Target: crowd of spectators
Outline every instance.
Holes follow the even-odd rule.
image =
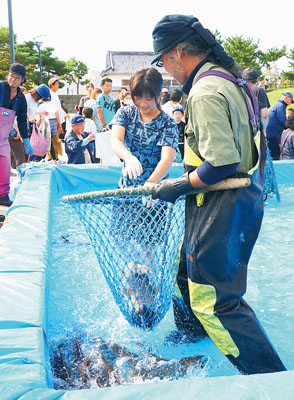
[[[110,144],[112,121],[116,113],[122,108],[134,106],[133,99],[129,89],[123,85],[117,90],[118,97],[114,100],[112,96],[112,80],[107,77],[102,79],[100,87],[96,89],[92,82],[86,85],[86,94],[81,97],[76,109],[77,115],[81,117],[77,124],[76,115],[71,118],[65,102],[60,100],[58,95],[59,85],[59,76],[54,76],[49,79],[48,85],[42,84],[28,91],[24,88],[25,75],[23,71],[23,75],[16,93],[22,93],[26,101],[27,131],[27,136],[29,140],[34,130],[46,136],[48,145],[47,151],[44,155],[26,154],[24,140],[24,122],[20,121],[22,136],[19,128],[17,118],[15,118],[8,140],[10,147],[12,168],[16,168],[24,162],[36,160],[57,163],[63,163],[65,158],[67,163],[85,163],[122,162],[119,158],[115,157]],[[294,159],[294,108],[288,107],[294,102],[293,95],[290,91],[285,91],[277,102],[271,107],[267,96],[268,80],[265,79],[263,88],[256,69],[247,67],[243,72],[258,101],[260,112],[261,129],[266,138],[271,156],[274,160],[287,159]],[[160,106],[162,110],[175,120],[178,127],[179,137],[178,151],[174,161],[183,162],[184,152],[185,107],[183,99],[183,92],[179,89],[170,90],[162,87],[160,98]],[[84,130],[81,134],[75,135],[76,125],[82,125]],[[75,138],[74,143],[79,139],[79,145],[73,148],[69,144],[70,139]],[[72,153],[75,149],[85,156],[73,157]],[[277,84],[281,87],[281,78]],[[59,156],[64,156],[64,149],[66,153],[66,158]],[[21,103],[23,109],[25,103]],[[66,127],[70,127],[67,133]]]

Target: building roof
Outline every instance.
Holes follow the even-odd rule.
[[[108,51],[106,57],[106,67],[102,73],[103,75],[120,74],[132,74],[141,69],[151,67],[151,62],[155,57],[153,52],[129,51]],[[158,68],[153,65],[156,68],[162,73],[168,73],[162,68]]]

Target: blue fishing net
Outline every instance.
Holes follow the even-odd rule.
[[[264,200],[265,200],[276,197],[277,200],[280,201],[280,196],[275,174],[273,163],[268,147],[267,145],[266,147],[266,158],[264,170],[264,174],[265,178],[263,186]]]
[[[113,196],[84,198],[76,199],[70,203],[77,213],[86,230],[95,252],[100,267],[117,304],[124,316],[131,325],[147,330],[152,329],[163,319],[170,306],[175,284],[180,247],[184,231],[184,199],[178,199],[174,205],[161,201],[154,202],[148,207],[144,205],[141,194],[134,197],[130,196],[117,197]]]

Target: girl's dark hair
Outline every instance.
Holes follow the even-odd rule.
[[[293,130],[294,130],[294,114],[290,114],[286,121],[285,126],[285,127],[290,129]]]
[[[131,76],[130,81],[130,90],[133,101],[135,96],[139,97],[143,97],[147,95],[155,99],[157,108],[161,111],[160,100],[159,100],[163,84],[163,79],[161,74],[154,68],[147,68],[136,72]]]
[[[181,99],[183,95],[183,92],[182,91],[178,89],[174,89],[171,94],[170,99],[172,101],[179,102]]]
[[[39,102],[42,98],[39,94],[35,89],[32,89],[28,92],[32,95],[30,96],[36,101],[34,102]]]
[[[93,109],[89,107],[84,107],[82,113],[83,114],[85,118],[92,118],[93,114]]]

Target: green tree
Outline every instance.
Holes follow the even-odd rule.
[[[283,78],[293,82],[294,80],[294,47],[292,50],[291,48],[289,55],[288,54],[289,64],[289,68],[292,70],[285,72],[282,73]]]
[[[258,50],[259,44],[254,42],[251,38],[246,39],[241,35],[237,36],[226,38],[223,45],[227,53],[233,57],[238,65],[243,69],[249,66],[254,68],[259,67],[257,58],[259,58]]]
[[[283,45],[282,49],[272,48],[264,52],[259,49],[259,41],[255,42],[250,38],[245,38],[241,35],[236,35],[236,36],[227,38],[224,40],[223,45],[227,53],[233,57],[238,65],[243,69],[250,67],[254,68],[258,71],[260,76],[262,75],[261,70],[262,67],[270,68],[272,62],[273,63],[282,57],[286,55],[286,47]]]
[[[69,59],[67,63],[67,67],[68,71],[64,77],[64,78],[69,84],[74,83],[77,85],[77,94],[79,94],[79,87],[82,83],[82,85],[89,83],[90,81],[91,80],[87,79],[82,80],[84,76],[88,74],[88,69],[87,65],[83,62],[78,60],[77,61],[75,57],[73,57]]]
[[[39,53],[33,41],[27,41],[21,44],[15,44],[15,61],[24,65],[27,70],[27,81],[25,85],[28,89],[40,83],[39,64]],[[60,60],[56,57],[53,56],[54,48],[50,47],[48,47],[41,49],[42,69],[42,79],[43,83],[47,83],[51,76],[56,75],[61,77],[68,72],[66,62]],[[9,29],[3,26],[0,30],[0,79],[6,79],[10,64],[10,54],[9,33]],[[16,34],[15,36],[15,42],[16,40]]]
[[[9,29],[6,27],[1,27],[0,30],[0,80],[2,80],[6,79],[10,64],[10,52],[9,33]]]
[[[15,47],[16,60],[26,66],[27,70],[28,80],[36,84],[40,84],[39,59],[39,53],[33,41],[28,41],[21,44],[17,44]],[[54,75],[61,77],[68,72],[66,62],[60,60],[56,57],[53,56],[54,48],[50,47],[47,47],[41,50],[42,74],[42,81],[47,84],[49,79]]]
[[[261,52],[260,59],[262,66],[269,68],[271,67],[272,63],[274,63],[284,56],[288,55],[287,54],[287,50],[286,46],[283,46],[282,49],[274,48],[269,49],[265,52]]]

